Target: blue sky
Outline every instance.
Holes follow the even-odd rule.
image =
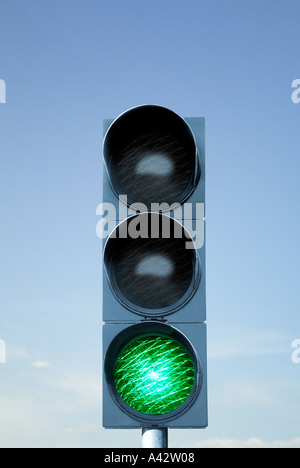
[[[139,104],[157,104],[168,107],[183,116],[204,116],[206,120],[207,303],[209,350],[209,426],[208,430],[170,431],[170,447],[245,446],[300,446],[299,420],[300,410],[300,366],[291,362],[292,341],[300,338],[299,251],[299,138],[300,105],[292,102],[292,81],[300,78],[300,3],[296,0],[230,1],[168,0],[96,0],[38,0],[0,0],[0,78],[6,82],[6,104],[0,104],[1,262],[0,338],[7,344],[7,364],[0,364],[0,447],[128,447],[141,445],[140,431],[105,431],[101,427],[101,242],[96,235],[96,208],[101,200],[101,170],[102,121]]]

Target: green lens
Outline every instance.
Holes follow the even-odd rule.
[[[159,415],[167,413],[177,408],[184,403],[190,394],[194,385],[195,375],[194,366],[191,358],[186,349],[176,341],[166,336],[149,336],[142,337],[131,342],[124,348],[118,357],[115,365],[114,376],[116,388],[122,400],[133,409],[144,414],[155,415]]]

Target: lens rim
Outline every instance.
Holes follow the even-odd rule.
[[[115,196],[128,206],[134,207],[136,205],[145,204],[147,207],[147,211],[151,211],[151,207],[143,202],[143,200],[133,200],[130,195],[123,192],[112,169],[112,160],[110,148],[110,141],[115,138],[111,137],[118,125],[122,124],[126,125],[126,120],[134,114],[148,109],[152,111],[155,110],[165,114],[167,119],[168,114],[177,120],[187,132],[193,145],[194,170],[189,184],[178,199],[174,200],[163,200],[159,203],[167,203],[169,206],[174,205],[180,205],[189,199],[195,190],[199,181],[201,174],[201,169],[200,160],[201,156],[199,152],[194,134],[191,128],[184,118],[173,111],[165,107],[156,105],[140,105],[127,110],[114,119],[104,135],[103,144],[102,146],[103,158],[107,173],[110,186]],[[165,207],[163,208],[163,212],[171,211]]]
[[[115,248],[110,244],[112,244],[118,241],[118,233],[124,225],[128,224],[130,220],[139,216],[157,216],[166,217],[166,215],[149,212],[135,215],[122,221],[116,227],[112,232],[106,242],[104,249],[104,262],[105,270],[109,286],[113,295],[120,304],[132,313],[145,317],[156,318],[167,316],[175,313],[186,305],[191,300],[198,290],[202,275],[202,270],[200,257],[195,245],[193,249],[188,249],[193,251],[193,259],[192,263],[193,271],[191,283],[185,293],[173,305],[159,308],[148,308],[136,304],[127,298],[120,289],[116,279],[115,270],[115,266],[113,261],[113,257],[115,253]],[[184,234],[187,242],[193,242],[193,241],[188,232],[181,223],[173,218],[170,218],[170,223],[178,223]]]
[[[109,391],[113,399],[123,412],[136,419],[154,423],[159,422],[166,422],[185,412],[192,406],[200,392],[203,380],[203,368],[198,354],[190,341],[183,333],[173,326],[157,321],[148,321],[129,326],[116,335],[110,344],[105,355],[104,366],[104,373]],[[188,353],[192,361],[194,368],[194,383],[191,392],[184,402],[174,410],[163,414],[151,415],[139,412],[128,405],[120,396],[117,390],[114,377],[115,364],[122,351],[132,342],[141,338],[149,336],[164,336],[170,338],[180,344]]]

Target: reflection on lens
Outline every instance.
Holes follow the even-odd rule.
[[[137,266],[136,271],[136,276],[150,276],[163,278],[168,277],[173,273],[174,267],[172,261],[164,255],[153,254],[148,256],[144,257]]]
[[[158,155],[159,154],[155,154],[146,156],[142,159],[140,161],[136,166],[136,175],[151,175],[159,177],[163,177],[170,176],[174,169],[174,165],[171,159],[166,156],[162,154]]]

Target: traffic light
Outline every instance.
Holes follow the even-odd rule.
[[[205,276],[205,221],[204,217],[205,191],[205,139],[204,118],[183,118],[172,111],[161,106],[145,105],[130,109],[115,119],[104,121],[103,160],[103,204],[100,210],[103,242],[103,283],[102,287],[103,307],[103,427],[110,428],[168,427],[173,428],[205,428],[207,423],[206,314]]]

